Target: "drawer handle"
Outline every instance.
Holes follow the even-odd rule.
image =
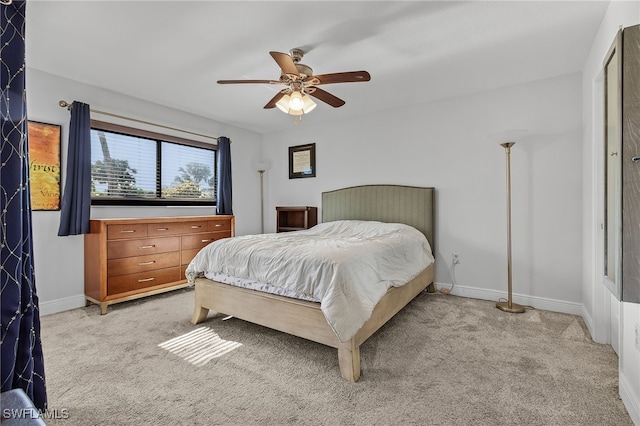
[[[155,230],[160,231],[166,231],[169,229],[167,228],[158,228]]]
[[[124,233],[133,233],[137,231],[133,230],[122,230],[119,232]]]
[[[221,227],[224,225],[220,224],[215,224],[215,227]]]
[[[156,246],[154,245],[146,245],[144,246],[139,246],[138,249],[146,249],[153,248]]]
[[[202,239],[201,242],[204,243],[210,242],[214,240],[208,239]]]
[[[202,227],[203,226],[197,225],[193,225],[192,224],[191,229],[198,229]]]
[[[139,282],[139,283],[152,281],[156,278],[152,277],[151,278],[141,279],[136,280]]]
[[[138,263],[139,266],[154,264],[157,262],[154,259],[153,261],[141,262]]]

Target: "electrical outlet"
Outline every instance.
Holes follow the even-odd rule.
[[[635,347],[639,352],[640,350],[640,324],[636,323],[635,326]]]
[[[452,263],[455,265],[460,263],[459,256],[457,253],[453,253],[452,256]]]

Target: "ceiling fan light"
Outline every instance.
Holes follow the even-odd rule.
[[[305,93],[302,97],[303,102],[303,106],[302,108],[305,114],[311,112],[318,105],[307,95]]]
[[[317,105],[309,96],[300,92],[296,91],[290,94],[286,94],[275,104],[278,109],[287,114],[295,116],[300,116],[313,110]]]
[[[289,104],[290,109],[295,110],[302,110],[304,103],[301,93],[297,91],[294,91],[291,95],[290,99]]]
[[[289,113],[289,107],[291,98],[290,95],[286,94],[276,103],[276,107],[285,113]]]

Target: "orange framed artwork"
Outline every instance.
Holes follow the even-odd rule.
[[[60,210],[61,145],[61,126],[33,121],[28,121],[29,168],[31,201],[32,210]]]

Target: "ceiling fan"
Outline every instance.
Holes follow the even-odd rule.
[[[279,80],[218,80],[217,84],[277,84],[286,86],[271,99],[263,108],[268,109],[277,107],[284,112],[293,115],[301,115],[310,111],[317,105],[308,97],[311,96],[336,108],[344,105],[345,101],[318,87],[319,85],[339,83],[361,82],[370,81],[370,74],[366,71],[360,71],[342,72],[317,75],[313,75],[313,70],[307,65],[299,63],[305,53],[300,49],[292,49],[289,54],[273,51],[269,53],[280,67],[281,73]]]

